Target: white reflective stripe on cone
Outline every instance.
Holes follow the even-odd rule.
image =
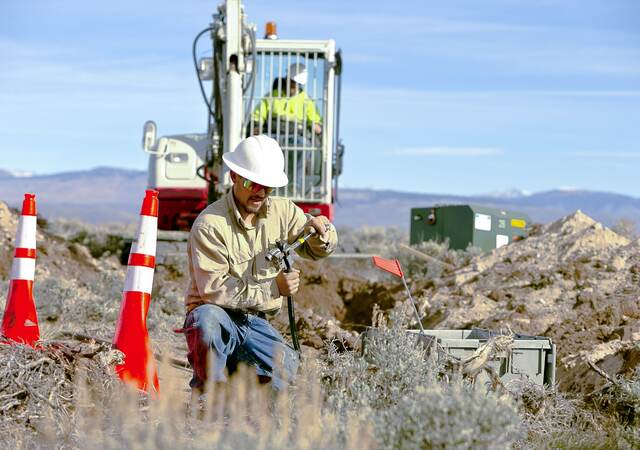
[[[18,258],[14,257],[10,276],[11,280],[27,280],[34,281],[36,259],[32,258]]]
[[[156,252],[157,234],[157,224],[158,220],[157,217],[147,216],[142,215],[140,219],[138,230],[137,240],[132,243],[131,253],[138,253],[155,256]]]
[[[144,292],[145,293],[151,294],[152,290],[154,270],[155,269],[141,266],[129,266],[127,272],[124,289],[125,292],[130,291]]]
[[[21,216],[16,235],[16,248],[21,248],[36,249],[36,228],[37,216]]]

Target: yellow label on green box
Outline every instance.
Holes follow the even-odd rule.
[[[526,226],[526,221],[522,219],[511,219],[511,227],[516,228],[520,228],[524,229]]]

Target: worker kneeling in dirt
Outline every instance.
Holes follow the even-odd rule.
[[[190,384],[193,389],[204,390],[208,374],[215,381],[226,381],[225,367],[231,374],[240,361],[256,367],[257,374],[262,381],[271,380],[276,390],[284,387],[294,378],[299,362],[299,355],[265,319],[281,310],[283,296],[294,295],[298,290],[300,281],[299,272],[285,273],[266,261],[265,256],[278,240],[285,240],[290,243],[313,228],[317,233],[297,249],[298,254],[309,259],[318,259],[328,256],[337,245],[337,232],[325,216],[314,217],[305,215],[301,209],[288,199],[269,196],[273,188],[287,185],[288,179],[285,173],[283,152],[276,141],[264,135],[247,137],[231,152],[223,155],[223,160],[231,171],[232,188],[219,200],[209,205],[198,217],[192,227],[188,244],[189,273],[190,279],[185,298],[187,313],[184,328],[189,350],[188,359],[193,369],[193,377]]]

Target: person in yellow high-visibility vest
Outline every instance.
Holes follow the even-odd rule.
[[[289,68],[288,77],[274,79],[271,95],[262,99],[251,115],[254,126],[254,135],[263,132],[269,132],[275,134],[292,136],[296,133],[303,134],[304,127],[318,135],[322,133],[322,119],[313,100],[309,98],[302,88],[306,83],[308,75],[305,65],[301,63],[294,63]],[[269,119],[272,123],[269,130]],[[286,85],[288,79],[290,85]],[[281,122],[278,127],[277,121]]]

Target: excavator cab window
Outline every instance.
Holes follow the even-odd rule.
[[[254,63],[255,77],[254,86],[245,93],[245,110],[250,113],[246,120],[245,135],[265,134],[277,140],[285,153],[286,171],[290,181],[288,187],[279,190],[276,194],[300,200],[320,200],[326,193],[323,170],[323,152],[331,152],[330,148],[323,145],[324,128],[326,123],[328,70],[324,54],[317,51],[298,51],[290,49],[258,49]]]

